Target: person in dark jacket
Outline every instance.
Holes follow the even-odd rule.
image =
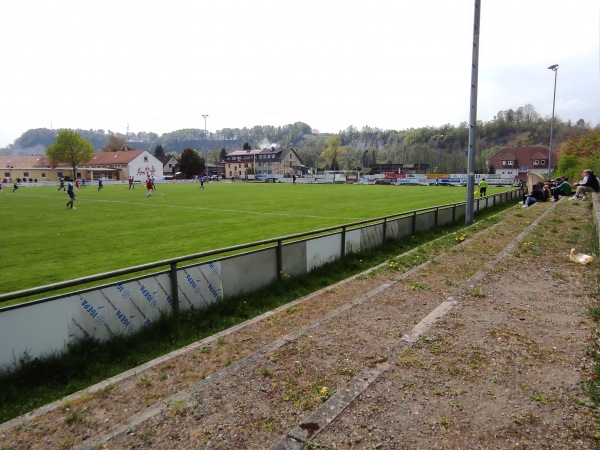
[[[576,194],[570,199],[575,200],[584,200],[586,193],[596,192],[600,192],[600,182],[597,177],[591,169],[587,169],[582,172],[583,179],[579,182],[574,185],[577,187]]]
[[[544,202],[547,200],[547,196],[545,188],[543,183],[539,182],[533,186],[531,193],[527,197],[522,207],[527,208],[533,204],[539,202]]]

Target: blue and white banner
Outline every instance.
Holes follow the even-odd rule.
[[[81,337],[89,337],[103,341],[115,336],[134,333],[143,327],[152,325],[153,321],[159,317],[161,312],[171,313],[173,300],[169,293],[171,282],[168,274],[162,274],[138,280],[112,285],[98,290],[86,292],[68,299],[78,305],[68,323],[69,340]]]
[[[202,308],[222,300],[222,290],[221,267],[220,262],[212,262],[203,265],[187,267],[178,271],[179,300],[181,310]]]

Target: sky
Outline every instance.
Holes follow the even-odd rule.
[[[7,146],[29,129],[41,128],[100,129],[117,133],[144,132],[165,133],[188,128],[215,130],[269,125],[280,126],[302,121],[320,132],[336,133],[351,126],[399,130],[429,126],[456,125],[469,121],[474,27],[474,0],[115,0],[0,0],[0,148]],[[477,97],[477,120],[491,121],[498,112],[531,104],[542,117],[552,116],[555,73],[546,68],[557,63],[555,113],[560,119],[600,124],[600,0],[481,0]]]

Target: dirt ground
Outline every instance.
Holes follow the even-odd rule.
[[[564,200],[558,203],[537,204],[526,210],[518,205],[498,215],[496,224],[486,228],[477,223],[463,233],[444,237],[451,247],[431,243],[361,275],[329,287],[269,313],[0,426],[0,449],[305,449],[596,449],[597,418],[581,384],[595,373],[588,349],[596,348],[594,324],[586,312],[593,305],[598,261],[586,266],[569,261],[569,249],[596,254],[598,249],[580,248],[583,223],[593,221],[590,203]]]

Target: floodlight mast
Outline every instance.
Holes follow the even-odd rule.
[[[480,19],[480,0],[475,0],[474,13],[473,39],[472,56],[471,85],[471,90],[469,134],[468,156],[466,208],[465,215],[465,224],[470,225],[474,222],[474,183],[475,161],[476,128],[477,110],[478,67],[479,49]]]
[[[208,178],[209,174],[208,167],[208,148],[206,140],[207,140],[207,136],[206,121],[208,116],[210,115],[204,114],[202,116],[204,119],[204,135],[205,157],[205,174]]]
[[[547,181],[551,181],[551,164],[552,158],[553,136],[554,123],[555,109],[556,87],[557,75],[557,71],[559,67],[558,63],[548,67],[547,69],[551,70],[555,73],[554,86],[553,102],[551,123],[550,140],[548,162]]]

